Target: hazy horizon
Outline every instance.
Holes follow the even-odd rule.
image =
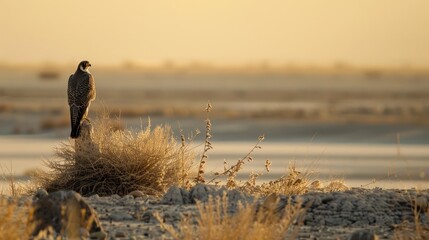
[[[0,14],[0,26],[2,37],[0,41],[0,62],[13,63],[28,63],[51,62],[61,64],[75,63],[84,58],[105,65],[118,65],[124,62],[155,63],[170,61],[180,64],[192,62],[205,62],[222,65],[251,64],[266,62],[274,64],[321,65],[343,62],[355,66],[373,66],[390,67],[400,66],[429,67],[429,32],[425,30],[429,21],[429,2],[420,0],[416,1],[385,0],[377,1],[343,1],[339,0],[319,1],[279,1],[273,0],[261,2],[248,0],[226,1],[129,1],[125,2],[101,1],[85,1],[61,2],[48,0],[43,2],[27,1],[2,1],[2,14]]]

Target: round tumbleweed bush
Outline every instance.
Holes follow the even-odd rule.
[[[125,195],[135,190],[139,190],[150,195],[159,195],[164,193],[169,186],[176,185],[182,186],[186,183],[193,160],[195,156],[183,139],[180,143],[175,139],[170,126],[157,126],[151,130],[150,123],[139,131],[123,130],[108,117],[104,116],[91,123],[84,121],[81,126],[81,134],[79,138],[62,144],[54,150],[57,158],[46,161],[49,171],[37,174],[36,178],[48,192],[64,189],[76,191],[83,195],[90,195],[94,194],[105,195],[117,194]]]

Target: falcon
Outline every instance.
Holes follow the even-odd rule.
[[[89,67],[92,65],[87,61],[83,61],[79,63],[76,72],[70,76],[68,82],[68,103],[70,108],[71,126],[71,132],[70,137],[74,139],[79,137],[80,131],[80,125],[82,120],[87,118],[88,113],[91,101],[92,101],[96,98],[95,82],[93,77],[89,71]]]

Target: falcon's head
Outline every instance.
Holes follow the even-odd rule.
[[[84,60],[85,61],[81,61],[79,64],[78,68],[82,71],[90,73],[89,72],[89,67],[91,67],[91,65],[88,61]]]

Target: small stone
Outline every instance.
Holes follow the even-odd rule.
[[[126,233],[122,231],[118,231],[115,233],[115,237],[119,238],[123,238],[126,237]]]
[[[134,198],[138,198],[139,197],[144,198],[146,196],[142,191],[138,190],[135,190],[131,192],[128,194],[134,197]]]
[[[111,194],[111,199],[113,199],[117,200],[121,198],[118,194],[113,194],[112,196]]]
[[[122,212],[117,211],[113,211],[115,212],[110,213],[110,218],[115,221],[129,220],[133,220],[134,218],[130,214]]]
[[[93,194],[95,195],[92,195],[88,198],[91,200],[99,200],[100,198],[98,194]]]
[[[105,239],[107,238],[107,234],[103,231],[97,231],[99,232],[94,232],[90,234],[90,239],[98,240]]]

